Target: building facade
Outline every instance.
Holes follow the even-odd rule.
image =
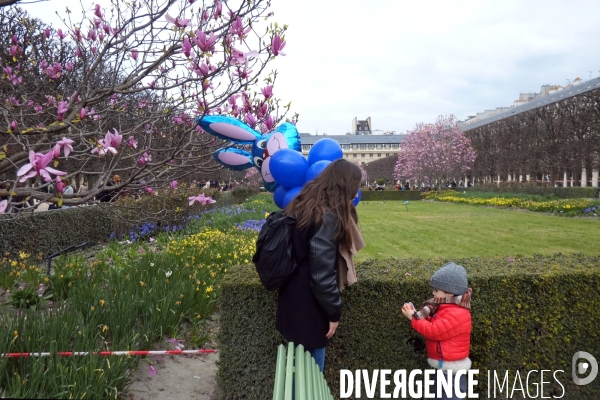
[[[303,156],[307,156],[313,145],[319,140],[325,138],[329,138],[338,142],[342,149],[344,158],[355,163],[367,163],[397,154],[404,136],[402,135],[313,135],[305,133],[301,133],[302,151]]]

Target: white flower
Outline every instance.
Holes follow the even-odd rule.
[[[172,271],[168,270],[170,271],[165,272],[166,277],[168,278],[172,275]]]

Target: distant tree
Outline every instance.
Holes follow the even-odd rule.
[[[476,158],[476,154],[471,145],[471,141],[461,131],[454,116],[439,116],[435,123],[431,124],[418,123],[414,130],[408,132],[401,146],[395,168],[395,175],[396,179],[421,182],[431,186],[437,185],[440,189],[446,180],[460,179],[470,170]]]

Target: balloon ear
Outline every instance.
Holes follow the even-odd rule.
[[[215,151],[214,156],[215,160],[224,166],[230,169],[240,171],[254,166],[250,152],[232,147],[229,148],[223,148]]]
[[[199,117],[196,121],[199,126],[205,131],[221,139],[233,142],[237,144],[252,144],[257,140],[263,136],[246,124],[232,117],[217,115],[208,115],[203,117]]]
[[[357,197],[354,198],[353,203],[354,207],[355,207],[359,204],[361,197],[361,192],[359,188],[357,194]]]

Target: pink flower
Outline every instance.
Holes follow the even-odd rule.
[[[128,137],[128,141],[127,143],[130,148],[137,148],[138,142],[133,135],[131,135]]]
[[[189,58],[191,54],[192,45],[191,44],[189,38],[186,36],[183,41],[182,46],[182,51],[185,55],[185,56]]]
[[[273,90],[273,86],[271,85],[261,89],[261,91],[266,100],[272,97],[273,93],[272,88]]]
[[[49,173],[56,175],[66,175],[66,172],[56,170],[53,168],[47,166],[52,159],[53,155],[53,151],[49,151],[47,154],[37,153],[30,149],[29,156],[29,163],[22,166],[17,173],[20,182],[24,182],[30,178],[39,175],[43,177],[46,182],[50,182],[52,179]]]
[[[44,34],[46,38],[49,38],[51,33],[50,29],[46,28],[45,30],[44,28]]]
[[[255,127],[257,122],[255,116],[249,113],[245,115],[244,119],[249,126],[253,128]]]
[[[189,205],[191,206],[194,202],[198,201],[198,202],[203,205],[215,203],[217,202],[210,197],[205,197],[203,193],[201,193],[197,196],[192,196],[188,198],[189,200]]]
[[[113,134],[108,131],[105,136],[105,138],[98,141],[99,146],[96,147],[91,151],[93,154],[96,153],[100,156],[104,156],[108,152],[115,154],[117,154],[117,148],[120,144],[122,140],[122,135],[120,135],[118,131],[113,127],[115,133]]]
[[[229,30],[232,34],[236,35],[240,38],[240,42],[241,44],[242,40],[248,32],[250,32],[251,28],[249,25],[245,30],[244,28],[242,19],[238,16],[232,23]]]
[[[174,181],[170,182],[170,188],[174,190],[176,189],[178,184],[177,180],[172,180]]]
[[[80,111],[80,119],[84,119],[87,112],[87,109],[86,108],[82,108]]]
[[[64,188],[64,184],[62,180],[58,175],[56,178],[56,188],[58,192],[63,193]]]
[[[138,163],[142,166],[143,166],[147,163],[152,161],[152,157],[150,154],[145,151],[138,161]]]
[[[0,202],[0,214],[4,213],[6,210],[8,206],[8,200],[3,200],[1,201]]]
[[[60,40],[62,40],[66,37],[66,33],[63,33],[61,29],[58,29],[57,32],[58,38],[59,36]]]
[[[215,3],[214,19],[216,20],[222,13],[222,2],[218,0],[215,0],[214,5]]]
[[[275,35],[272,40],[271,50],[272,50],[273,55],[277,56],[280,55],[285,56],[285,53],[281,52],[281,50],[285,47],[286,43],[279,35]]]
[[[38,105],[34,107],[34,110],[37,112],[35,113],[40,113],[43,109],[40,105]]]
[[[63,139],[59,141],[55,144],[53,154],[54,158],[58,158],[61,147],[62,147],[65,158],[69,158],[68,157],[70,153],[73,149],[72,145],[74,142],[73,140],[63,137]]]
[[[208,39],[204,32],[200,30],[196,30],[196,38],[194,38],[194,41],[201,51],[205,52],[214,50],[214,44],[218,38],[212,31]]]
[[[149,366],[149,372],[151,376],[155,376],[156,375],[156,371],[154,367],[153,366]]]
[[[178,18],[174,18],[172,17],[167,13],[165,17],[167,21],[174,24],[178,27],[185,27],[189,24],[190,20],[188,19]]]
[[[10,130],[14,132],[17,128],[17,122],[14,120],[13,120],[10,125]]]
[[[64,113],[69,109],[67,108],[68,102],[64,101],[60,101],[59,103],[58,101],[57,113],[57,117],[58,121],[62,121],[64,116]]]
[[[148,187],[145,188],[145,189],[149,194],[153,194],[154,192],[152,188]]]
[[[138,53],[139,54],[137,50],[136,49],[132,49],[134,50],[131,50],[131,56],[133,59],[133,60],[137,61],[138,57]]]
[[[94,13],[97,17],[101,19],[102,17],[102,13],[100,8],[100,4],[95,4],[95,9]]]
[[[149,242],[154,242],[157,240],[154,238],[150,237],[149,240]]]

